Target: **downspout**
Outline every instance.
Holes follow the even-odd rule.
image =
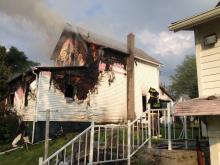
[[[36,77],[36,100],[35,105],[34,116],[33,121],[32,136],[32,141],[31,139],[32,143],[34,143],[35,129],[35,125],[37,121],[37,109],[38,105],[37,107],[38,101],[38,97],[39,93],[38,86],[38,81],[39,81],[37,73],[34,72],[34,69],[32,72]]]

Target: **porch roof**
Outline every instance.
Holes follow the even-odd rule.
[[[21,79],[22,79],[23,76],[32,75],[33,75],[33,71],[37,73],[39,73],[41,71],[74,71],[78,72],[82,71],[83,72],[87,70],[87,67],[85,66],[66,66],[62,67],[48,66],[37,66],[29,69],[25,72],[19,74],[15,76],[8,81],[7,80],[7,84],[9,84],[9,85]]]
[[[211,96],[207,98],[198,98],[189,100],[184,102],[178,103],[176,105],[175,116],[205,116],[220,115],[220,97]]]

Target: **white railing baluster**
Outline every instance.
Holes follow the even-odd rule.
[[[145,128],[146,140],[148,137],[148,123],[145,123]],[[146,121],[148,122],[148,118]]]
[[[141,130],[142,130],[141,134],[142,140],[142,144],[144,141],[144,135],[143,124],[143,120],[141,120]]]
[[[65,164],[66,161],[66,149],[65,147],[63,155],[63,160]]]
[[[106,137],[107,135],[107,131],[106,130],[107,128],[105,126],[105,142],[104,155],[104,162],[106,159],[106,153],[107,141]]]
[[[73,165],[74,153],[74,142],[72,142],[71,149],[71,165]]]
[[[58,153],[56,156],[56,165],[58,165],[58,160],[59,162],[58,157]]]
[[[86,131],[85,140],[85,152],[84,161],[84,165],[86,165],[87,155],[87,133]]]
[[[125,157],[125,127],[123,127],[123,160]]]
[[[116,157],[118,160],[119,148],[119,139],[120,131],[120,127],[118,127],[117,132],[117,157]]]
[[[134,151],[134,145],[135,143],[134,144],[135,140],[134,133],[135,135],[134,130],[134,124],[133,124],[132,128],[133,132],[132,130],[133,139],[132,137],[132,145],[133,143],[132,148]]]
[[[157,135],[158,133],[158,140],[160,137],[160,122],[159,113],[159,109],[157,112],[157,122],[158,120],[157,126],[158,130]]]
[[[78,146],[79,144],[78,149],[78,165],[79,165],[80,161],[80,151],[81,153],[80,149],[81,141],[81,136],[79,139]]]
[[[99,161],[99,152],[100,138],[100,127],[98,127],[98,141],[97,154],[97,161]]]
[[[137,134],[136,132],[137,136],[137,148],[139,145],[139,128],[138,119],[137,121]]]
[[[112,157],[113,145],[113,126],[111,129],[111,159],[112,161]]]
[[[130,149],[131,143],[131,138],[130,140],[131,134],[131,127],[130,120],[128,120],[128,122],[127,126],[128,130],[126,131],[128,131],[127,142],[128,146],[127,144],[127,164],[130,165],[130,161],[131,147]]]
[[[167,114],[165,110],[164,112],[164,125],[165,129],[164,127],[165,133],[165,139],[167,139],[167,131],[166,127],[167,123],[166,120],[167,122]]]

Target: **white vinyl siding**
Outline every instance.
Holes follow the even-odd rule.
[[[148,91],[150,87],[155,88],[159,93],[159,68],[157,67],[144,62],[139,61],[138,60],[134,66],[135,68],[134,76],[135,78],[135,108],[136,116],[140,115],[143,111],[142,104],[142,95],[147,95],[147,99],[149,99],[149,95]]]
[[[52,121],[87,121],[94,120],[97,122],[115,122],[124,121],[126,114],[127,105],[126,96],[127,96],[126,91],[126,77],[124,74],[116,73],[114,82],[109,86],[108,81],[108,77],[107,73],[103,75],[102,79],[99,83],[98,88],[98,94],[89,94],[88,97],[90,97],[90,107],[87,106],[87,100],[85,100],[81,103],[75,103],[77,102],[70,103],[66,103],[66,101],[63,93],[58,90],[54,91],[53,85],[49,91],[49,86],[50,76],[41,72],[39,80],[39,90],[38,107],[37,112],[38,110],[38,121],[45,121],[45,113],[46,109],[50,109],[51,113],[50,117]]]
[[[220,38],[219,40],[220,34],[219,29],[220,25],[220,21],[214,21],[207,24],[205,24],[199,27],[196,32],[195,35],[197,43],[197,48],[196,52],[197,58],[197,65],[199,88],[200,93],[200,97],[206,97],[212,95],[220,95]],[[217,41],[214,45],[209,47],[204,45],[203,41],[205,36],[209,35],[211,34],[216,34],[217,36]]]
[[[24,108],[22,115],[23,115],[23,119],[26,121],[33,121],[34,119],[35,105],[35,100],[31,99],[29,100],[28,101],[28,106]]]

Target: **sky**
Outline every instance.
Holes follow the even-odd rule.
[[[76,26],[80,26],[88,30],[108,37],[126,43],[127,35],[131,32],[135,34],[135,41],[136,47],[140,48],[158,60],[164,65],[161,68],[160,75],[161,82],[169,86],[170,80],[170,75],[175,74],[175,68],[180,65],[186,55],[191,55],[195,54],[194,45],[194,37],[193,32],[183,31],[175,33],[168,30],[168,26],[173,22],[208,10],[214,8],[219,0],[185,0],[183,1],[177,0],[92,0],[19,0],[0,0],[0,44],[7,47],[14,46],[25,52],[29,59],[39,62],[43,65],[51,65],[50,57],[65,24],[69,23]]]

